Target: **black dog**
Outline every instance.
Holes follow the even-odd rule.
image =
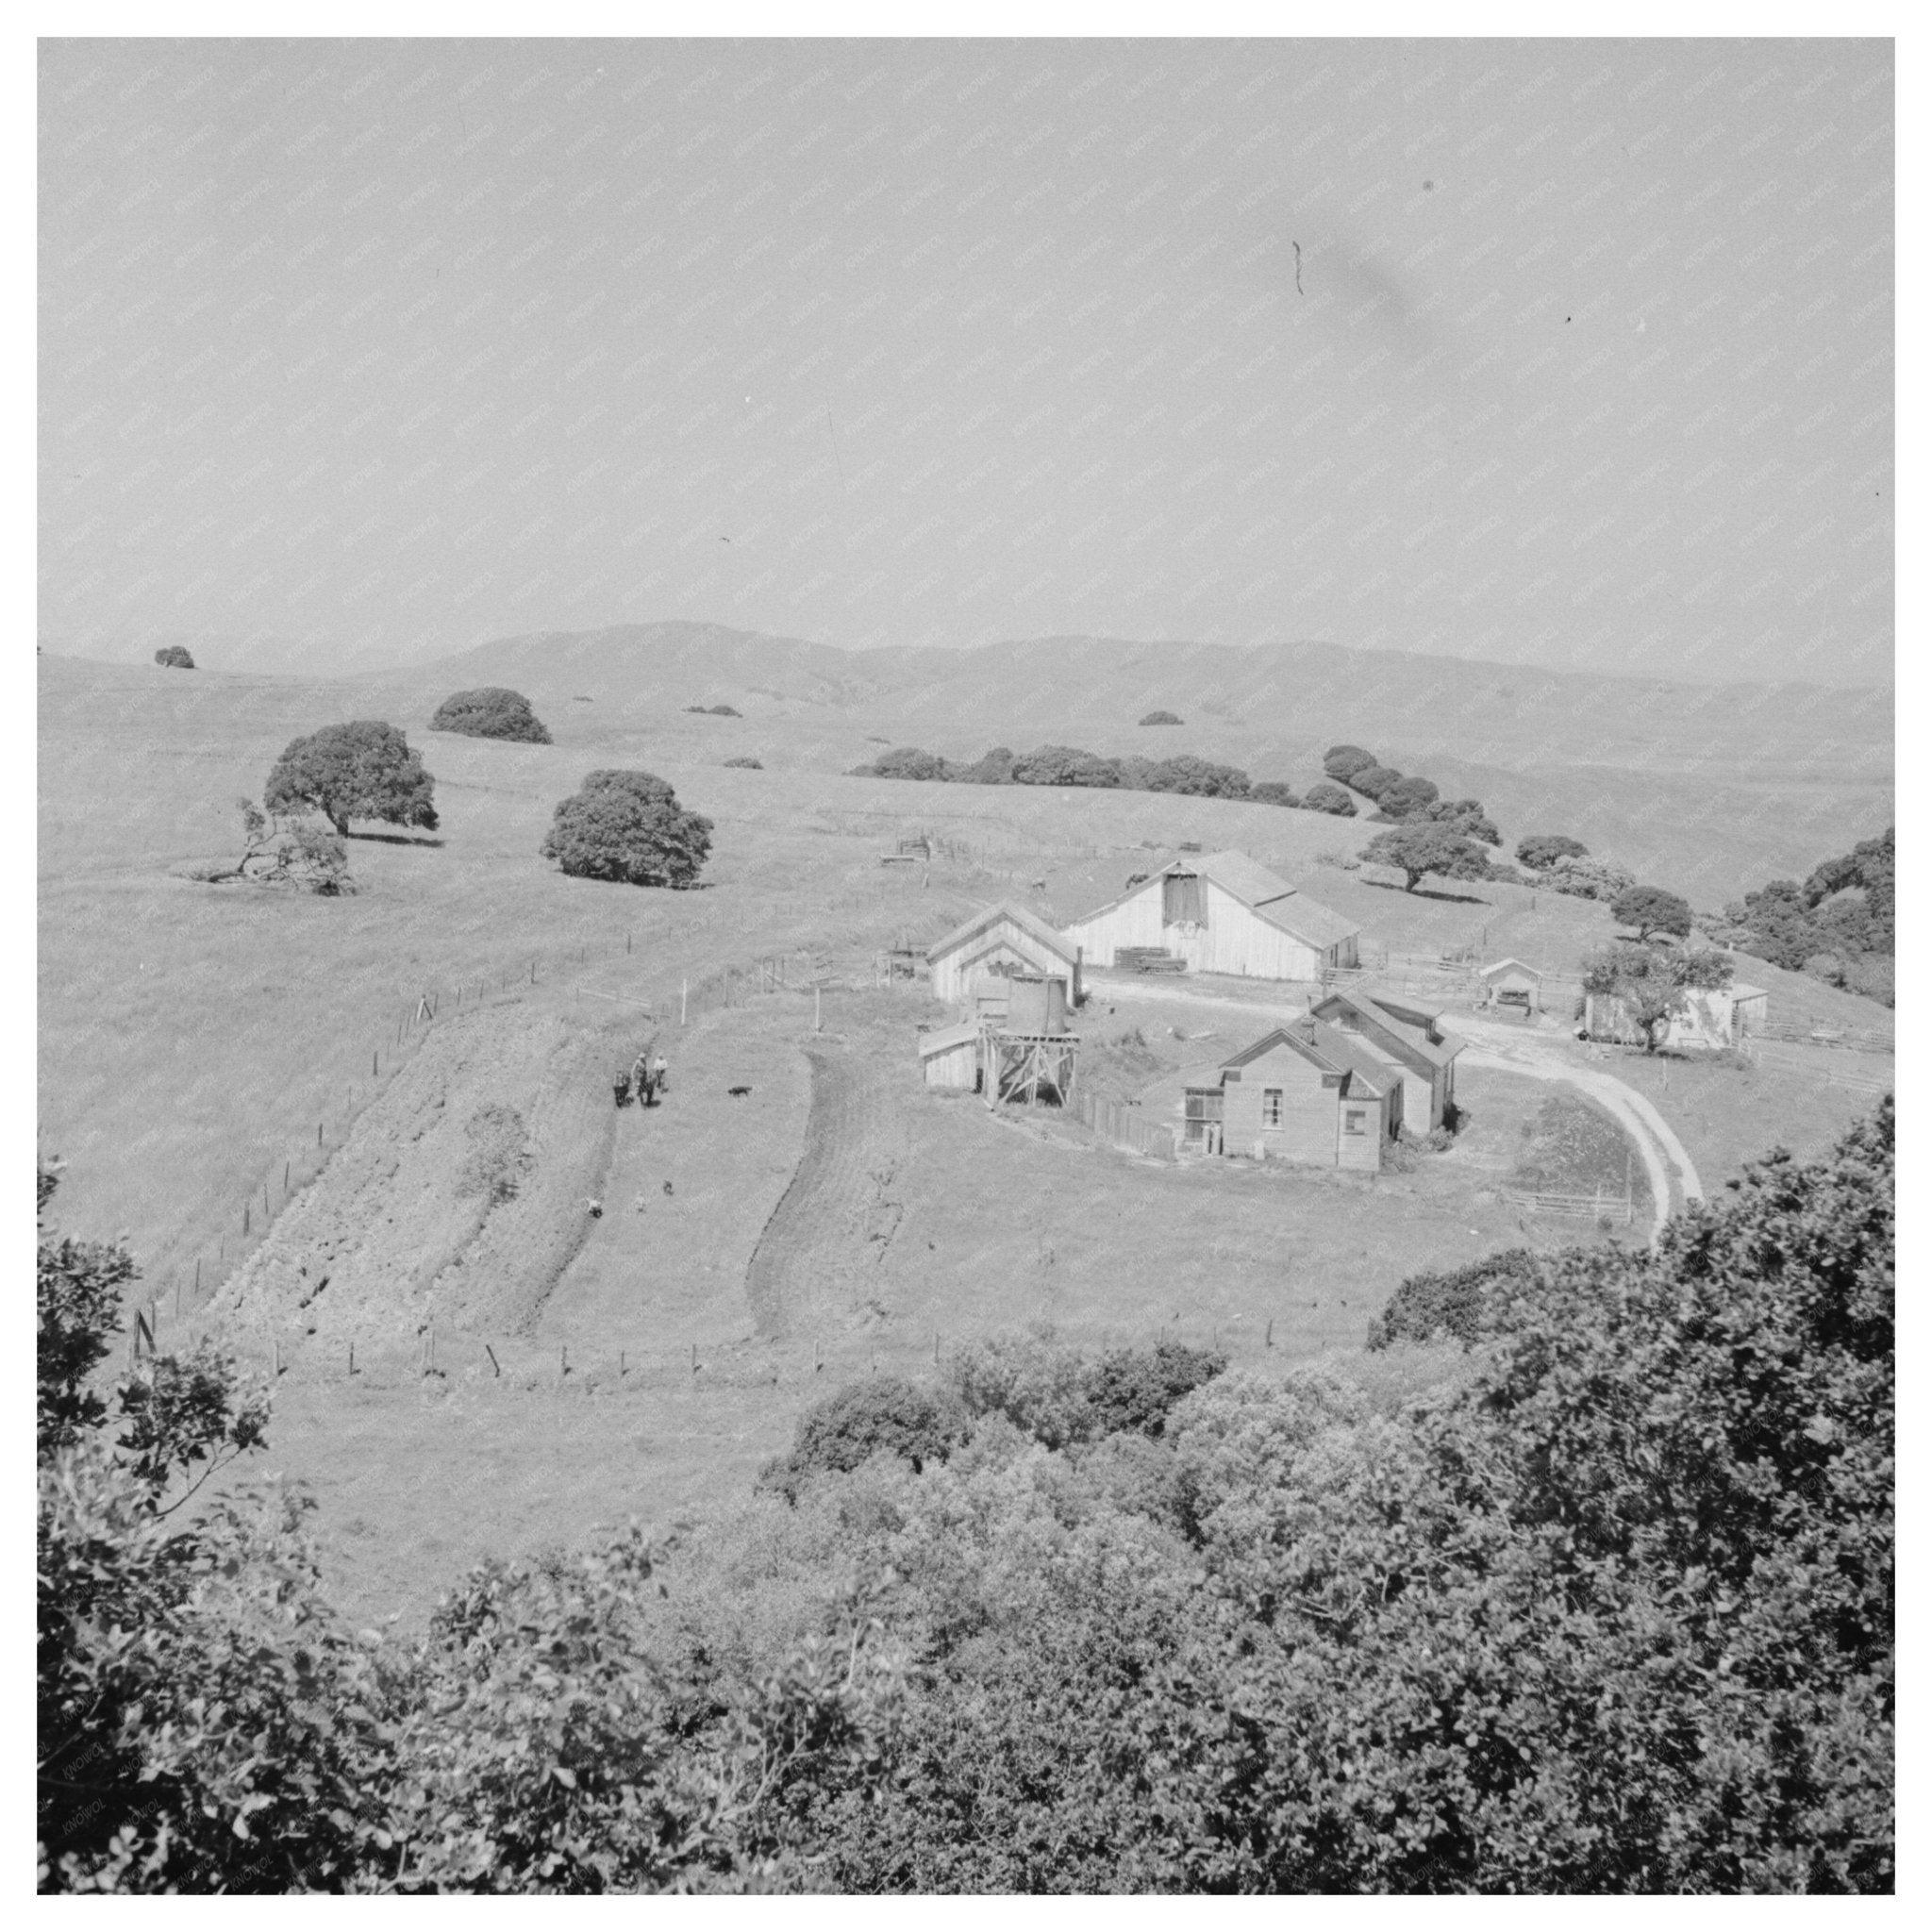
[[[738,1098],[749,1096],[753,1089],[748,1085],[731,1086],[727,1091],[730,1097]]]

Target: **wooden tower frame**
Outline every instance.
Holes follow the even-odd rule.
[[[1078,1037],[1069,1034],[1018,1034],[1000,1031],[990,1025],[981,1031],[981,1059],[984,1098],[990,1110],[1004,1101],[1029,1106],[1049,1102],[1064,1108],[1071,1105],[1075,1082]]]

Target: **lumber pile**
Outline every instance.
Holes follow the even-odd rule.
[[[1117,969],[1141,973],[1183,973],[1186,969],[1185,960],[1159,947],[1122,947],[1116,949],[1114,958]]]

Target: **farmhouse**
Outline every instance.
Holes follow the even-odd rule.
[[[1658,1045],[1683,1051],[1715,1051],[1738,1045],[1744,1038],[1763,1031],[1769,1003],[1766,990],[1737,982],[1725,989],[1686,991],[1686,1007],[1671,1017]],[[1643,1042],[1642,1031],[1615,994],[1587,994],[1582,1034],[1591,1040],[1632,1044]]]
[[[1192,970],[1283,980],[1317,981],[1324,969],[1357,965],[1358,927],[1237,850],[1177,859],[1129,889],[1123,896],[1065,928],[1065,936],[1091,965],[1111,967],[1122,951],[1166,952]]]
[[[1212,1081],[1185,1085],[1179,1091],[1181,1153],[1266,1158],[1373,1173],[1380,1170],[1385,1144],[1401,1131],[1404,1102],[1403,1080],[1371,1055],[1360,1039],[1310,1016],[1270,1032],[1220,1065]]]
[[[1082,995],[1079,981],[1080,957],[1077,946],[1026,908],[1009,901],[981,910],[936,942],[926,953],[934,998],[952,1005],[976,1003],[981,995],[991,995],[995,1006],[1005,998],[1008,980],[1015,972],[1064,981],[1067,1000],[1076,1005]]]
[[[1352,1036],[1381,1065],[1403,1083],[1403,1120],[1418,1134],[1442,1126],[1455,1100],[1455,1062],[1466,1043],[1441,1028],[1441,1014],[1386,995],[1336,991],[1311,1004],[1312,1015]]]
[[[1512,957],[1482,967],[1479,975],[1483,983],[1482,1005],[1531,1020],[1541,1011],[1542,974],[1537,969]]]

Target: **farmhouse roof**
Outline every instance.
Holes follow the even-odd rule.
[[[1377,1099],[1385,1093],[1389,1072],[1341,1030],[1322,1021],[1307,1017],[1285,1027],[1277,1027],[1221,1063],[1222,1074],[1238,1070],[1284,1044],[1324,1072],[1349,1075],[1347,1090],[1351,1094],[1362,1090]]]
[[[1527,974],[1540,982],[1543,975],[1541,970],[1514,958],[1507,958],[1479,968],[1479,976],[1487,979],[1510,969]]]
[[[1122,894],[1073,924],[1083,924],[1112,910],[1137,894],[1151,890],[1170,874],[1196,874],[1206,876],[1267,923],[1306,944],[1322,951],[1359,933],[1359,925],[1314,900],[1241,851],[1232,850],[1176,858]]]
[[[1000,921],[1009,921],[1071,967],[1077,962],[1077,948],[1055,928],[1024,907],[1008,900],[980,910],[933,944],[925,954],[929,964],[961,946]]]
[[[1735,981],[1727,990],[1734,1003],[1738,1001],[1753,998],[1769,998],[1766,990],[1753,985]]]
[[[979,1028],[976,1021],[969,1021],[931,1031],[919,1038],[919,1054],[922,1060],[940,1053],[951,1051],[976,1040]]]
[[[1467,1042],[1446,1032],[1435,1039],[1434,1016],[1423,1014],[1419,1009],[1388,1003],[1375,996],[1337,990],[1316,1002],[1315,1010],[1339,1005],[1345,1006],[1392,1034],[1403,1048],[1434,1069],[1450,1065]]]

